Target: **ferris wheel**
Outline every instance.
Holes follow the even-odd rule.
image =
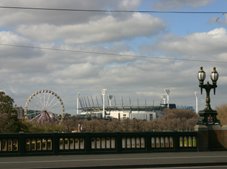
[[[30,95],[26,101],[24,109],[25,111],[25,118],[32,121],[45,122],[58,121],[62,119],[64,114],[64,105],[62,99],[54,92],[53,91],[44,89],[45,90],[41,90],[35,91],[31,96]]]

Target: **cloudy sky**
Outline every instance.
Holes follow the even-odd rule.
[[[227,90],[227,16],[226,12],[227,1],[221,0],[92,0],[0,0],[0,6],[0,90],[4,91],[14,99],[17,105],[24,106],[26,100],[34,91],[42,89],[49,89],[54,91],[62,98],[67,112],[74,113],[76,108],[76,96],[78,92],[82,96],[100,96],[103,88],[107,89],[107,93],[119,97],[126,97],[139,98],[141,103],[146,98],[148,104],[159,104],[162,96],[165,94],[164,89],[171,89],[170,100],[178,105],[184,105],[195,106],[194,92],[197,91],[201,110],[204,106],[205,94],[201,95],[198,85],[197,73],[201,65],[207,73],[206,81],[210,80],[209,75],[215,65],[220,75],[216,95],[211,94],[213,108],[226,102]],[[3,7],[26,7],[60,9],[105,10],[105,12],[50,10],[40,10],[5,8]],[[151,11],[180,11],[203,12],[222,12],[220,13],[174,13],[130,12],[113,12],[114,10]]]

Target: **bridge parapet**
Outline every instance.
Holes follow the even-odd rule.
[[[198,125],[196,126],[195,127],[195,131],[199,132],[198,133],[198,150],[201,151],[218,150],[227,150],[227,126],[214,125],[208,126],[202,125]]]
[[[45,155],[76,154],[86,154],[109,153],[121,153],[164,152],[192,151],[197,151],[197,132],[146,132],[142,133],[42,133],[36,133],[4,134],[0,134],[0,156],[27,155]]]
[[[136,133],[132,132],[128,133],[29,133],[7,134],[0,134],[0,156],[30,155],[46,155],[77,154],[89,154],[112,153],[110,154],[119,153],[133,153],[156,152],[165,152],[198,151],[221,150],[227,150],[227,126],[219,127],[221,126],[195,126],[195,132],[144,132]]]

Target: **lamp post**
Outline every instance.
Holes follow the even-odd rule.
[[[212,84],[210,84],[208,80],[207,84],[204,84],[204,81],[206,77],[206,74],[202,67],[200,67],[200,71],[198,73],[199,86],[201,90],[201,95],[203,91],[204,88],[206,92],[206,105],[204,110],[199,111],[200,118],[199,123],[199,124],[208,125],[213,125],[220,124],[220,122],[217,118],[217,113],[214,109],[213,111],[210,104],[210,91],[213,89],[215,95],[215,93],[217,85],[217,81],[219,76],[218,72],[217,72],[215,67],[214,66],[212,73],[211,71],[210,77],[212,81]]]

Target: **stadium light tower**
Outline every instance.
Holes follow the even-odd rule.
[[[170,89],[165,89],[165,91],[167,95],[167,106],[169,109],[169,101]]]
[[[105,118],[105,100],[106,90],[108,89],[102,89],[102,94],[103,98],[102,96],[103,100],[103,107],[102,118]]]
[[[113,95],[109,95],[108,99],[109,97],[109,105],[111,108],[112,104],[112,101]]]
[[[195,97],[195,111],[197,115],[198,113],[198,98],[196,90],[194,93]]]
[[[78,91],[77,96],[76,103],[77,107],[77,111],[76,111],[78,116],[79,112],[79,101],[80,93]]]

